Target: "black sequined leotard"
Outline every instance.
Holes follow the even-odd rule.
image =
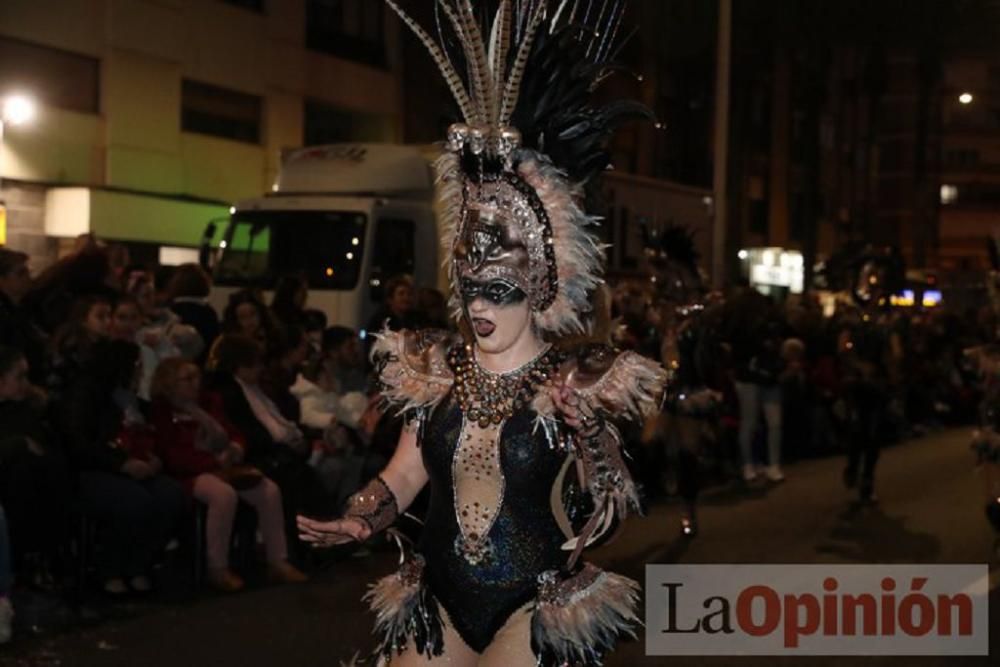
[[[453,465],[463,426],[463,414],[453,396],[449,395],[433,412],[427,424],[422,444],[423,460],[430,479],[430,502],[419,550],[425,556],[427,582],[436,598],[446,610],[455,628],[469,646],[481,653],[512,613],[533,599],[538,589],[537,575],[547,570],[557,569],[565,562],[566,554],[560,548],[567,538],[555,520],[550,502],[551,491],[567,456],[565,451],[551,448],[541,433],[532,433],[534,413],[522,409],[506,421],[500,433],[499,464],[505,481],[502,500],[488,535],[492,547],[479,563],[471,563],[456,547],[462,533],[457,519]]]
[[[635,621],[636,583],[592,566],[574,567],[579,552],[636,504],[635,490],[622,459],[620,437],[610,425],[584,441],[576,439],[561,422],[548,388],[564,384],[602,415],[629,418],[651,413],[666,376],[658,366],[631,353],[619,353],[603,346],[572,355],[549,352],[517,371],[503,376],[471,370],[467,360],[473,349],[445,332],[381,333],[374,347],[384,399],[419,422],[418,444],[429,481],[430,502],[417,550],[421,557],[409,559],[396,575],[385,577],[373,588],[372,605],[379,618],[380,652],[387,657],[402,650],[411,637],[418,650],[429,655],[442,647],[437,605],[443,606],[454,629],[474,651],[483,652],[514,612],[532,602],[531,644],[542,665],[598,664],[617,636]],[[574,488],[583,490],[594,508],[579,531],[563,492]],[[525,393],[501,411],[488,409],[514,378],[524,378]],[[480,393],[470,399],[470,386]]]

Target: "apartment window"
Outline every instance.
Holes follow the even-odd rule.
[[[24,90],[48,106],[87,113],[99,113],[99,60],[67,51],[58,50],[0,36],[0,93],[16,90]]]
[[[184,79],[182,86],[182,131],[204,134],[249,143],[260,143],[260,135],[262,102],[261,97]]]
[[[306,48],[380,67],[386,67],[386,58],[384,36],[384,7],[382,2],[369,0],[307,0],[306,11]]]
[[[304,107],[304,145],[315,145],[348,142],[383,142],[392,140],[391,123],[386,116],[345,110],[314,100],[306,100]]]
[[[241,7],[247,9],[259,12],[263,12],[264,8],[264,0],[223,0],[224,3]]]

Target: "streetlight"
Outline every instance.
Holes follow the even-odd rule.
[[[972,94],[968,92],[964,92],[959,95],[958,99],[961,104],[966,105],[970,104],[974,99]]]
[[[34,100],[30,97],[23,94],[11,94],[2,99],[2,114],[0,114],[0,122],[11,124],[13,126],[20,125],[31,121],[35,117],[36,111],[36,106]]]
[[[2,161],[4,145],[4,132],[7,125],[15,126],[27,124],[33,120],[36,114],[36,105],[33,98],[23,93],[11,93],[0,98],[0,202],[2,202],[2,178],[3,174]]]

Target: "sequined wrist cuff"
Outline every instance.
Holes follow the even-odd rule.
[[[354,518],[362,521],[369,526],[372,534],[382,531],[394,523],[399,514],[398,505],[395,495],[381,477],[376,477],[364,488],[349,499],[345,518]]]
[[[588,485],[591,492],[599,495],[612,492],[620,486],[625,466],[621,458],[621,440],[617,430],[602,419],[597,426],[585,433],[578,433],[578,455],[582,458]]]
[[[584,446],[589,445],[592,447],[599,441],[606,437],[607,429],[607,423],[603,416],[599,414],[594,415],[583,419],[581,426],[575,433],[580,444]]]

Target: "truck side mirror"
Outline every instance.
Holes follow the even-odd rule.
[[[217,229],[216,222],[213,220],[207,224],[199,244],[199,263],[203,269],[210,271],[212,262],[212,252],[211,243],[215,236]]]

